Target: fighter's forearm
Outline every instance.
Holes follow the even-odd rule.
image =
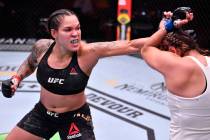
[[[163,28],[161,29],[160,29],[157,31],[150,37],[148,39],[144,45],[145,46],[158,46],[161,42],[164,37],[167,33],[167,31]]]
[[[137,48],[137,50],[141,49],[147,41],[148,41],[149,37],[145,37],[145,38],[134,39],[130,41],[130,46],[134,48]]]
[[[36,67],[31,61],[31,57],[30,59],[31,56],[30,56],[22,63],[17,72],[17,75],[20,76],[21,79],[23,79],[31,74],[35,71]]]
[[[139,49],[143,46],[147,39],[148,38],[138,38],[140,39],[130,40],[132,41],[122,40],[107,42],[101,42],[93,43],[90,45],[92,49],[90,49],[96,53],[94,54],[99,56],[99,58],[102,57],[112,56],[121,55],[136,53],[138,53]]]

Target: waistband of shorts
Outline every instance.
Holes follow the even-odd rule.
[[[47,109],[41,102],[40,100],[35,106],[35,109],[37,109],[48,116],[50,115],[46,113],[52,113],[53,116],[53,114],[59,116],[59,118],[62,117],[74,117],[72,116],[79,112],[84,113],[88,112],[87,111],[88,108],[89,110],[89,106],[86,102],[84,105],[79,108],[75,110],[62,113],[59,113],[48,110]]]

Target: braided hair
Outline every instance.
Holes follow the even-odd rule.
[[[200,48],[197,42],[196,35],[195,31],[193,30],[176,30],[178,31],[171,32],[166,35],[163,40],[160,46],[158,47],[162,50],[168,51],[168,46],[171,45],[175,47],[180,49],[182,53],[181,52],[181,56],[184,56],[185,53],[191,50],[195,50],[194,49],[203,55],[208,55],[209,53],[209,51]]]
[[[76,14],[74,12],[67,9],[60,9],[58,10],[57,10],[50,15],[48,19],[48,31],[50,32],[51,29],[53,29],[57,30],[59,26],[61,23],[63,17],[67,15],[68,16],[75,15],[76,17]]]

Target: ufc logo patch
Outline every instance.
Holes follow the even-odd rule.
[[[57,115],[59,114],[54,112],[48,111],[47,110],[47,114],[53,117],[57,117],[55,118],[60,117]]]
[[[48,79],[48,83],[52,83],[57,84],[55,83],[62,85],[60,84],[64,84],[63,81],[64,83],[64,79],[56,78],[49,77]]]

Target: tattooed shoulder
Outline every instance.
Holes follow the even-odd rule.
[[[53,40],[49,39],[41,39],[37,41],[34,45],[32,51],[32,53],[36,53],[37,56],[39,56],[43,54],[43,52],[45,52],[50,46],[53,42]]]
[[[34,45],[32,49],[31,53],[28,58],[28,62],[31,66],[35,67],[36,66],[43,55],[53,42],[53,40],[47,39],[41,39],[37,41]]]

